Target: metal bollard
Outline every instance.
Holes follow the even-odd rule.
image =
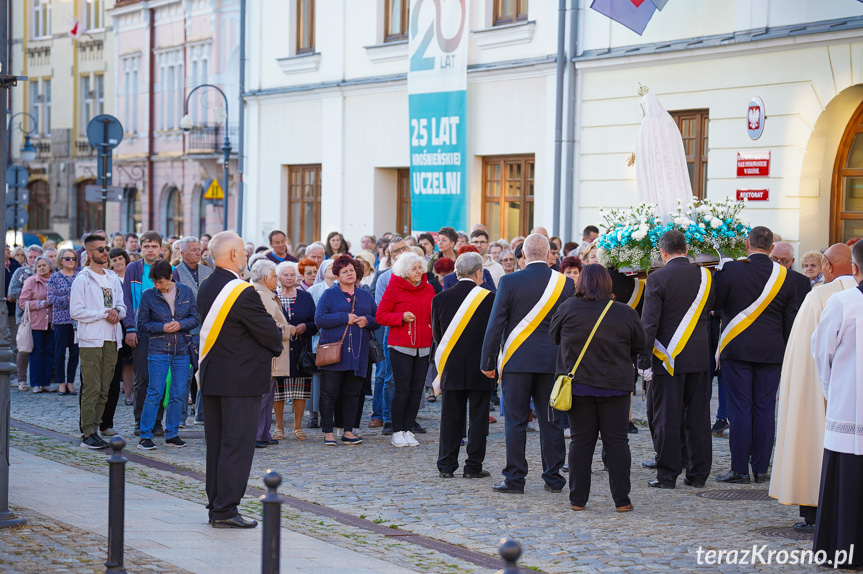
[[[269,469],[264,478],[264,483],[267,488],[267,494],[260,497],[263,507],[263,536],[262,559],[262,574],[278,574],[280,570],[280,536],[281,506],[282,502],[277,490],[282,482],[281,474]]]
[[[109,515],[108,538],[108,558],[105,564],[107,573],[118,574],[125,574],[126,570],[124,566],[124,528],[125,484],[125,467],[127,460],[122,454],[127,442],[120,436],[114,436],[110,441],[110,447],[114,453],[108,458],[109,468]]]
[[[506,564],[504,569],[498,572],[505,574],[518,574],[521,569],[517,566],[517,562],[522,553],[522,548],[519,542],[512,539],[502,539],[498,548],[499,553],[505,562]]]

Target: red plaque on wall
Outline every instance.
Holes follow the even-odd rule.
[[[736,193],[736,199],[739,201],[746,199],[750,201],[767,201],[769,198],[769,189],[738,189]]]
[[[737,177],[769,177],[770,173],[770,163],[771,151],[754,151],[752,152],[737,152]]]

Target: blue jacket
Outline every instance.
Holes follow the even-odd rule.
[[[190,288],[180,283],[175,283],[178,290],[175,301],[175,312],[172,314],[167,301],[162,294],[155,287],[145,290],[141,296],[140,305],[138,309],[137,328],[140,333],[149,335],[149,353],[154,354],[187,355],[191,353],[190,348],[191,339],[190,331],[198,326],[199,321],[195,299]],[[166,333],[163,325],[175,320],[180,323],[181,329],[174,333]]]
[[[128,332],[136,332],[136,315],[142,299],[143,260],[139,260],[130,263],[126,268],[123,281],[123,287],[124,301],[127,311],[126,316],[123,321],[124,326]]]
[[[371,294],[358,286],[355,290],[356,304],[354,310],[355,315],[365,317],[368,321],[366,328],[360,328],[356,325],[351,325],[344,339],[340,362],[319,368],[324,370],[343,371],[353,371],[356,376],[365,377],[369,366],[369,349],[370,333],[379,327],[375,317],[377,307]],[[332,287],[325,290],[319,300],[315,310],[315,322],[320,330],[320,339],[318,345],[340,341],[345,330],[351,306],[338,284],[334,283]]]

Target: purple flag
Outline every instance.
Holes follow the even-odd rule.
[[[643,33],[644,29],[656,10],[656,6],[653,1],[639,0],[593,0],[591,8],[613,20],[625,26],[639,35]]]

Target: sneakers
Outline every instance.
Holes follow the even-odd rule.
[[[102,430],[101,433],[104,436],[113,436],[117,434],[117,432],[112,428],[109,428]]]
[[[177,448],[181,448],[187,446],[187,443],[179,438],[180,437],[176,436],[165,440],[165,444],[168,446],[172,446]]]
[[[59,384],[55,383],[53,383],[49,385],[49,387],[44,391],[47,392],[51,392],[51,393],[60,391],[59,390]]]
[[[137,448],[144,450],[152,450],[156,449],[156,445],[154,443],[152,439],[146,438],[140,440]]]
[[[88,448],[94,450],[98,450],[103,449],[108,447],[108,443],[101,439],[97,433],[93,433],[82,437],[81,447]]]
[[[715,423],[711,429],[711,432],[715,434],[720,434],[729,428],[729,424],[726,420],[718,418]]]
[[[34,394],[42,393],[43,391],[43,387],[39,386],[35,386],[31,388],[31,392]]]
[[[385,436],[393,435],[392,423],[388,422],[384,424],[384,429],[383,427],[382,435]]]
[[[402,433],[404,437],[406,441],[408,446],[414,447],[419,445],[419,443],[416,439],[412,431],[405,431]]]
[[[527,431],[539,432],[540,429],[539,426],[538,420],[534,419],[533,421],[528,422],[527,427]]]
[[[405,432],[400,431],[398,432],[394,432],[392,435],[391,443],[393,446],[398,448],[411,446],[408,441]]]

